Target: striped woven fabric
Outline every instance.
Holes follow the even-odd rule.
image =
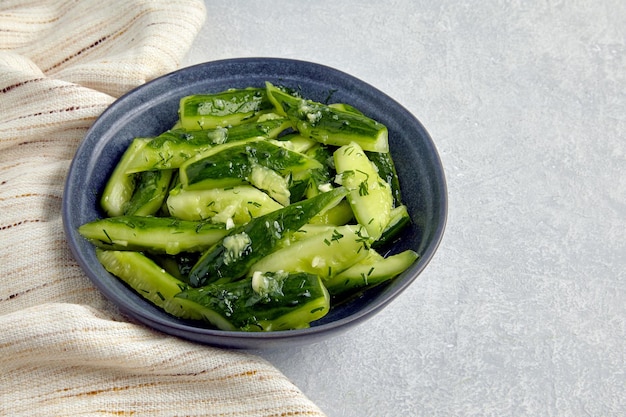
[[[25,416],[105,415],[258,416],[323,416],[322,412],[280,372],[264,360],[247,353],[207,347],[169,337],[128,321],[99,293],[75,263],[64,240],[60,210],[64,180],[76,148],[95,119],[116,97],[148,80],[177,68],[205,19],[205,9],[202,1],[142,0],[3,0],[0,4],[0,262],[2,275],[0,289],[0,415]]]

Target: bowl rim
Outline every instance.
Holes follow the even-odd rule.
[[[224,59],[204,62],[182,68],[160,76],[123,94],[107,107],[90,127],[77,149],[67,172],[62,201],[62,219],[67,242],[76,261],[95,286],[124,313],[152,328],[193,341],[205,344],[239,348],[255,348],[275,346],[277,342],[287,340],[291,341],[339,332],[362,322],[380,311],[402,293],[423,271],[433,258],[442,241],[447,222],[448,208],[448,196],[444,168],[432,138],[418,119],[397,101],[368,83],[340,70],[321,64],[302,60],[270,57],[249,57]],[[237,66],[264,65],[277,66],[282,64],[304,66],[323,71],[331,76],[346,78],[364,88],[372,91],[410,118],[420,132],[425,145],[430,153],[436,177],[433,181],[438,185],[439,192],[438,211],[434,216],[438,223],[432,235],[430,243],[420,255],[420,259],[404,273],[411,276],[394,287],[384,298],[375,300],[359,310],[333,321],[301,329],[265,332],[251,332],[229,331],[191,325],[183,321],[167,320],[167,314],[155,317],[135,305],[126,305],[120,300],[119,295],[102,284],[80,250],[77,240],[82,238],[72,227],[72,217],[75,207],[70,202],[69,196],[73,187],[72,180],[78,167],[77,162],[78,157],[98,145],[97,140],[87,140],[104,124],[108,122],[116,107],[151,89],[164,81],[185,73],[216,66]]]

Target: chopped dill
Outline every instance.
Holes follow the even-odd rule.
[[[102,229],[103,232],[109,241],[110,244],[113,244],[113,241],[107,232],[106,229]]]
[[[337,241],[342,238],[344,237],[344,235],[338,232],[337,229],[334,229],[333,232],[331,239],[333,241]]]
[[[367,181],[362,181],[359,185],[359,196],[365,196],[369,195],[369,190]]]

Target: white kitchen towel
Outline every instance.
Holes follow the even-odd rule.
[[[2,0],[0,8],[0,415],[21,416],[125,415],[142,416],[324,416],[310,400],[270,363],[249,353],[207,347],[164,335],[127,320],[91,283],[74,260],[65,241],[60,211],[65,178],[76,148],[97,116],[121,94],[158,76],[177,69],[206,17],[203,1],[141,0]]]

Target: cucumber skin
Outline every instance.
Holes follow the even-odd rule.
[[[305,236],[300,239],[282,247],[274,252],[261,259],[250,267],[249,276],[258,271],[263,272],[283,270],[287,271],[304,272],[318,275],[325,281],[363,259],[367,256],[370,241],[364,228],[360,225],[343,225],[345,226],[330,227],[325,231],[314,234],[310,237]]]
[[[183,252],[203,251],[209,248],[227,234],[224,224],[214,224],[206,222],[196,222],[170,218],[146,216],[120,216],[96,220],[80,226],[78,230],[80,234],[91,242],[97,247],[105,249],[155,252],[174,255]]]
[[[208,129],[217,127],[233,126],[272,110],[272,105],[267,97],[266,90],[262,88],[248,88],[244,89],[232,89],[213,94],[195,95],[186,96],[180,100],[179,109],[180,120],[182,127],[189,130]],[[203,107],[208,114],[201,114]]]
[[[151,139],[147,138],[136,138],[130,144],[123,154],[113,171],[106,184],[100,199],[100,206],[108,216],[120,216],[124,214],[125,208],[131,199],[135,189],[135,175],[127,173],[127,168],[132,161],[139,155],[140,156],[142,151],[146,145]]]
[[[363,149],[375,152],[389,152],[388,137],[388,131],[386,126],[370,118],[356,112],[344,111],[319,103],[295,97],[287,93],[267,82],[266,86],[268,98],[274,105],[277,112],[289,118],[302,136],[308,137],[324,144],[342,146],[354,141],[360,144]]]
[[[389,184],[391,188],[393,198],[394,208],[402,204],[402,199],[399,181],[394,163],[390,153],[376,152],[364,151],[369,160],[377,167],[379,176]]]
[[[166,197],[168,192],[170,183],[173,176],[173,170],[160,170],[158,171],[147,171],[137,174],[138,178],[135,187],[135,191],[126,206],[124,211],[124,215],[147,216],[153,215],[157,213]]]
[[[411,223],[411,219],[406,206],[404,205],[400,205],[391,210],[390,221],[384,229],[380,238],[375,241],[372,245],[373,248],[377,249],[389,244],[395,239],[396,239],[401,231]]]
[[[254,219],[245,225],[236,228],[231,231],[229,236],[242,235],[249,237],[250,243],[237,254],[234,260],[224,244],[224,238],[210,250],[203,255],[189,273],[189,281],[193,287],[203,286],[215,281],[228,282],[237,280],[246,274],[251,265],[275,250],[282,240],[289,238],[290,233],[295,232],[317,214],[334,206],[346,196],[347,189],[340,187],[316,197],[296,203]]]
[[[346,293],[380,284],[392,279],[404,271],[419,258],[418,254],[410,249],[391,256],[384,258],[373,250],[370,250],[371,256],[358,263],[329,279],[324,281],[326,287],[331,295],[335,296],[342,295]]]
[[[207,318],[220,323],[224,329],[233,330],[227,321],[221,319],[205,307],[190,300],[175,296],[188,286],[168,273],[151,259],[139,252],[127,251],[115,251],[96,249],[97,258],[108,272],[125,282],[138,294],[173,316],[185,319],[198,320],[207,320]]]
[[[260,294],[254,291],[251,278],[225,284],[211,284],[198,288],[190,287],[179,293],[176,297],[196,303],[220,316],[234,328],[245,331],[270,331],[287,330],[308,327],[311,322],[320,318],[327,314],[330,308],[330,297],[320,278],[316,275],[301,273],[291,273],[280,280],[280,288],[265,294]]]
[[[284,175],[294,172],[299,172],[311,169],[321,168],[321,164],[315,160],[306,156],[270,142],[259,139],[230,144],[214,148],[181,165],[181,178],[184,188],[194,188],[237,185],[249,180],[254,166],[259,165],[276,171]]]

